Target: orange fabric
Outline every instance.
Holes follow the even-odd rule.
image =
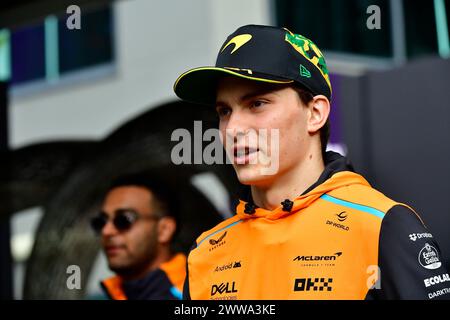
[[[125,294],[122,289],[122,279],[118,276],[114,276],[103,281],[102,283],[105,287],[109,294],[113,300],[127,300],[127,298]]]
[[[397,203],[372,188],[363,177],[352,172],[345,171],[337,173],[308,193],[295,199],[291,212],[284,212],[281,206],[272,211],[258,208],[254,214],[244,214],[245,202],[241,201],[237,208],[237,214],[201,235],[197,240],[197,248],[191,251],[188,259],[190,295],[192,299],[364,299],[370,287],[377,278],[378,252],[379,236],[382,218],[387,211]]]
[[[183,288],[184,281],[186,276],[186,257],[183,253],[178,253],[171,259],[165,263],[161,264],[159,268],[165,272],[168,277],[170,281],[176,288],[182,292]],[[102,281],[103,285],[106,289],[113,300],[128,300],[122,288],[123,279],[119,276],[115,276]]]
[[[178,290],[183,291],[183,286],[186,275],[186,257],[183,253],[178,253],[170,260],[160,265],[160,269],[164,271],[168,277],[170,281]]]

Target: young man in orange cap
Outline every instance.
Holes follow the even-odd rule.
[[[450,278],[445,267],[442,263],[438,246],[418,215],[409,206],[395,202],[376,190],[360,175],[354,172],[347,160],[337,153],[325,151],[328,138],[330,103],[332,89],[325,60],[319,48],[309,39],[285,29],[266,26],[248,25],[240,28],[227,38],[219,52],[215,66],[198,68],[186,72],[178,78],[174,86],[175,93],[183,100],[215,106],[220,120],[219,125],[222,141],[233,164],[239,180],[245,187],[236,208],[236,215],[199,236],[188,257],[184,297],[189,299],[434,299],[450,297]]]

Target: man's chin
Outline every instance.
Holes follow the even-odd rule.
[[[132,272],[132,270],[129,266],[125,265],[113,264],[109,264],[109,269],[113,272],[119,275],[124,276],[130,275]]]
[[[236,166],[235,169],[238,179],[241,184],[248,185],[266,185],[274,178],[270,175],[263,174],[266,172],[262,166],[246,166]]]
[[[118,257],[115,257],[115,259],[108,259],[108,266],[110,270],[118,274],[124,274],[129,273],[130,268],[130,264],[125,261],[122,260],[124,259],[118,259]]]

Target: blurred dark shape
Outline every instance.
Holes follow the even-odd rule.
[[[9,219],[0,219],[0,294],[0,300],[9,300],[13,299],[12,262],[10,240],[10,223]],[[0,159],[3,159],[4,155],[8,152],[8,128],[7,124],[8,116],[8,110],[7,83],[0,81]],[[5,196],[6,201],[2,201],[2,205],[8,203],[8,195]]]
[[[190,179],[193,175],[204,172],[210,172],[216,176],[230,193],[235,191],[238,185],[233,168],[229,165],[214,165],[198,164],[174,166],[170,157],[172,148],[179,141],[171,141],[171,134],[175,129],[184,128],[193,134],[194,120],[202,120],[203,131],[217,126],[213,109],[181,102],[167,104],[151,110],[130,121],[118,129],[101,142],[89,141],[70,141],[38,144],[13,151],[1,160],[0,175],[0,200],[7,196],[12,195],[8,206],[1,206],[0,217],[4,217],[20,210],[35,206],[42,206],[45,212],[38,229],[32,253],[27,263],[25,284],[23,298],[28,299],[78,299],[84,297],[89,275],[100,248],[97,240],[89,225],[90,218],[98,211],[103,195],[111,181],[121,175],[145,171],[155,173],[164,178],[176,192],[181,201],[181,229],[175,242],[178,249],[186,253],[196,237],[223,219],[218,211],[203,194],[191,185]],[[81,290],[69,290],[66,283],[69,276],[66,271],[69,265],[78,265],[81,270]]]
[[[57,0],[59,1],[51,0],[2,0],[0,3],[0,29],[5,28],[17,27],[18,26],[42,19],[51,14],[66,14],[66,9],[71,5],[77,5],[84,8],[102,7],[115,1],[112,0]]]

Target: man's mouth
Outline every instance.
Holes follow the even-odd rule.
[[[248,147],[234,147],[233,149],[234,163],[239,164],[248,164],[256,155],[259,150],[258,148]]]
[[[124,246],[122,245],[108,245],[104,247],[104,249],[105,253],[109,256],[117,254],[120,250],[124,250]]]

